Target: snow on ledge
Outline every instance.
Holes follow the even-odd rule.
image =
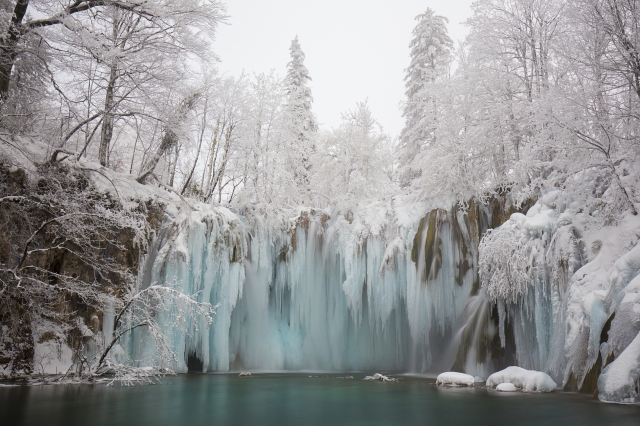
[[[473,386],[475,381],[474,376],[462,373],[454,372],[444,372],[437,377],[436,384],[441,385],[466,386]]]
[[[517,388],[527,392],[551,392],[558,386],[547,373],[531,370],[527,370],[516,366],[512,366],[493,374],[486,380],[486,387],[495,387],[500,384],[509,383],[513,384]]]

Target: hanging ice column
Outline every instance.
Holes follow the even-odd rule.
[[[477,225],[470,229],[471,220],[460,211],[435,210],[419,223],[408,229],[378,224],[350,214],[303,211],[294,212],[295,218],[267,224],[251,211],[245,212],[246,221],[224,208],[208,208],[176,220],[158,241],[158,253],[153,256],[149,282],[177,283],[186,294],[194,294],[203,301],[221,304],[211,329],[174,331],[170,338],[175,350],[183,356],[176,370],[186,372],[189,359],[193,368],[211,371],[247,369],[260,370],[358,370],[375,369],[424,372],[444,353],[477,277],[475,247],[469,234],[478,235]],[[139,341],[132,350],[144,352],[144,344]]]

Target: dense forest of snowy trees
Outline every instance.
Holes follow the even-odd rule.
[[[598,175],[603,185],[615,192],[606,208],[612,213],[633,209],[633,193],[621,183],[620,176],[635,172],[632,166],[638,154],[637,129],[638,94],[635,88],[636,68],[634,64],[640,36],[637,31],[638,10],[635,2],[615,1],[494,1],[474,2],[469,36],[456,50],[452,49],[442,25],[443,19],[426,14],[437,23],[423,31],[430,37],[421,46],[432,57],[428,67],[412,63],[407,75],[408,102],[405,111],[407,122],[400,152],[412,152],[405,166],[416,175],[411,183],[412,193],[421,198],[453,196],[463,200],[504,187],[512,187],[526,196],[543,187],[561,187],[591,199],[593,180],[573,178],[588,170]],[[414,68],[428,70],[428,76],[417,90],[413,81]],[[417,124],[414,114],[429,122]],[[438,27],[440,33],[434,36],[427,33]],[[427,105],[429,113],[418,112]]]
[[[214,314],[213,306],[170,296],[138,292],[133,262],[120,262],[118,251],[146,250],[152,206],[147,210],[119,195],[112,176],[128,175],[141,184],[172,193],[183,201],[230,206],[237,211],[252,204],[271,212],[286,208],[357,209],[359,204],[376,201],[422,205],[425,209],[463,206],[509,191],[517,204],[559,189],[599,226],[617,224],[626,215],[637,215],[640,142],[640,0],[479,0],[473,3],[468,36],[456,46],[447,33],[447,19],[429,8],[416,18],[405,76],[406,98],[401,106],[406,125],[397,140],[383,130],[364,100],[345,112],[337,129],[320,128],[313,111],[312,78],[299,37],[292,39],[286,75],[220,75],[216,69],[217,58],[211,47],[218,26],[227,20],[225,5],[217,0],[5,0],[0,3],[0,145],[19,151],[36,143],[38,181],[28,183],[15,164],[1,156],[0,203],[0,306],[5,319],[24,308],[37,321],[60,319],[59,298],[69,294],[99,311],[126,312],[132,301],[151,296],[148,306],[165,303],[168,297],[184,309],[179,319]],[[520,235],[513,229],[490,234],[481,245],[485,287],[493,301],[517,302],[527,288],[529,268],[520,264],[511,278],[511,253],[499,252]],[[91,271],[82,277],[41,267],[56,251],[66,251]],[[86,176],[103,176],[115,189],[111,198],[97,193]],[[3,319],[4,337],[21,335],[21,324]],[[156,324],[143,312],[125,327]],[[104,367],[103,356],[94,371]],[[127,291],[116,290],[118,280]],[[19,222],[32,224],[18,229]]]
[[[344,124],[334,130],[319,130],[313,113],[310,71],[304,66],[304,54],[297,37],[292,43],[287,75],[221,76],[215,72],[215,56],[210,47],[217,25],[225,19],[222,3],[186,0],[175,2],[37,2],[6,2],[3,11],[2,82],[2,126],[8,134],[40,135],[55,160],[85,157],[107,167],[209,202],[250,202],[321,207],[339,202],[354,184],[361,197],[407,196],[416,200],[452,199],[459,202],[510,186],[527,196],[543,185],[568,187],[587,196],[589,189],[571,176],[591,169],[607,182],[614,182],[615,201],[610,211],[633,209],[633,196],[619,178],[626,173],[636,173],[625,163],[636,156],[637,109],[640,95],[636,2],[607,0],[481,1],[474,3],[469,36],[455,48],[446,31],[447,20],[430,9],[418,17],[410,44],[411,58],[406,71],[405,127],[397,144],[376,123],[364,101],[343,114]]]

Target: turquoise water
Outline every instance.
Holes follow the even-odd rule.
[[[471,389],[436,388],[433,380],[405,376],[399,382],[389,383],[361,381],[365,374],[354,373],[355,380],[338,379],[339,374],[290,374],[260,374],[247,378],[226,374],[191,374],[165,378],[161,385],[133,387],[129,388],[81,385],[0,387],[0,424],[4,426],[23,425],[99,426],[104,425],[268,425],[576,425],[640,426],[640,406],[624,406],[599,403],[588,396],[555,392],[551,394],[503,394],[479,388]]]

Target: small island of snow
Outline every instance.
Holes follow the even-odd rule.
[[[517,390],[517,388],[511,383],[502,383],[498,385],[497,384],[496,389],[497,391],[506,392],[516,392]]]
[[[473,386],[475,381],[474,376],[462,373],[456,372],[444,372],[437,377],[436,384],[439,385],[464,386]]]
[[[516,388],[526,392],[551,392],[556,388],[557,384],[552,380],[550,376],[543,372],[528,370],[518,367],[512,366],[491,375],[486,382],[486,387],[495,387],[499,385],[509,383],[513,384]]]

